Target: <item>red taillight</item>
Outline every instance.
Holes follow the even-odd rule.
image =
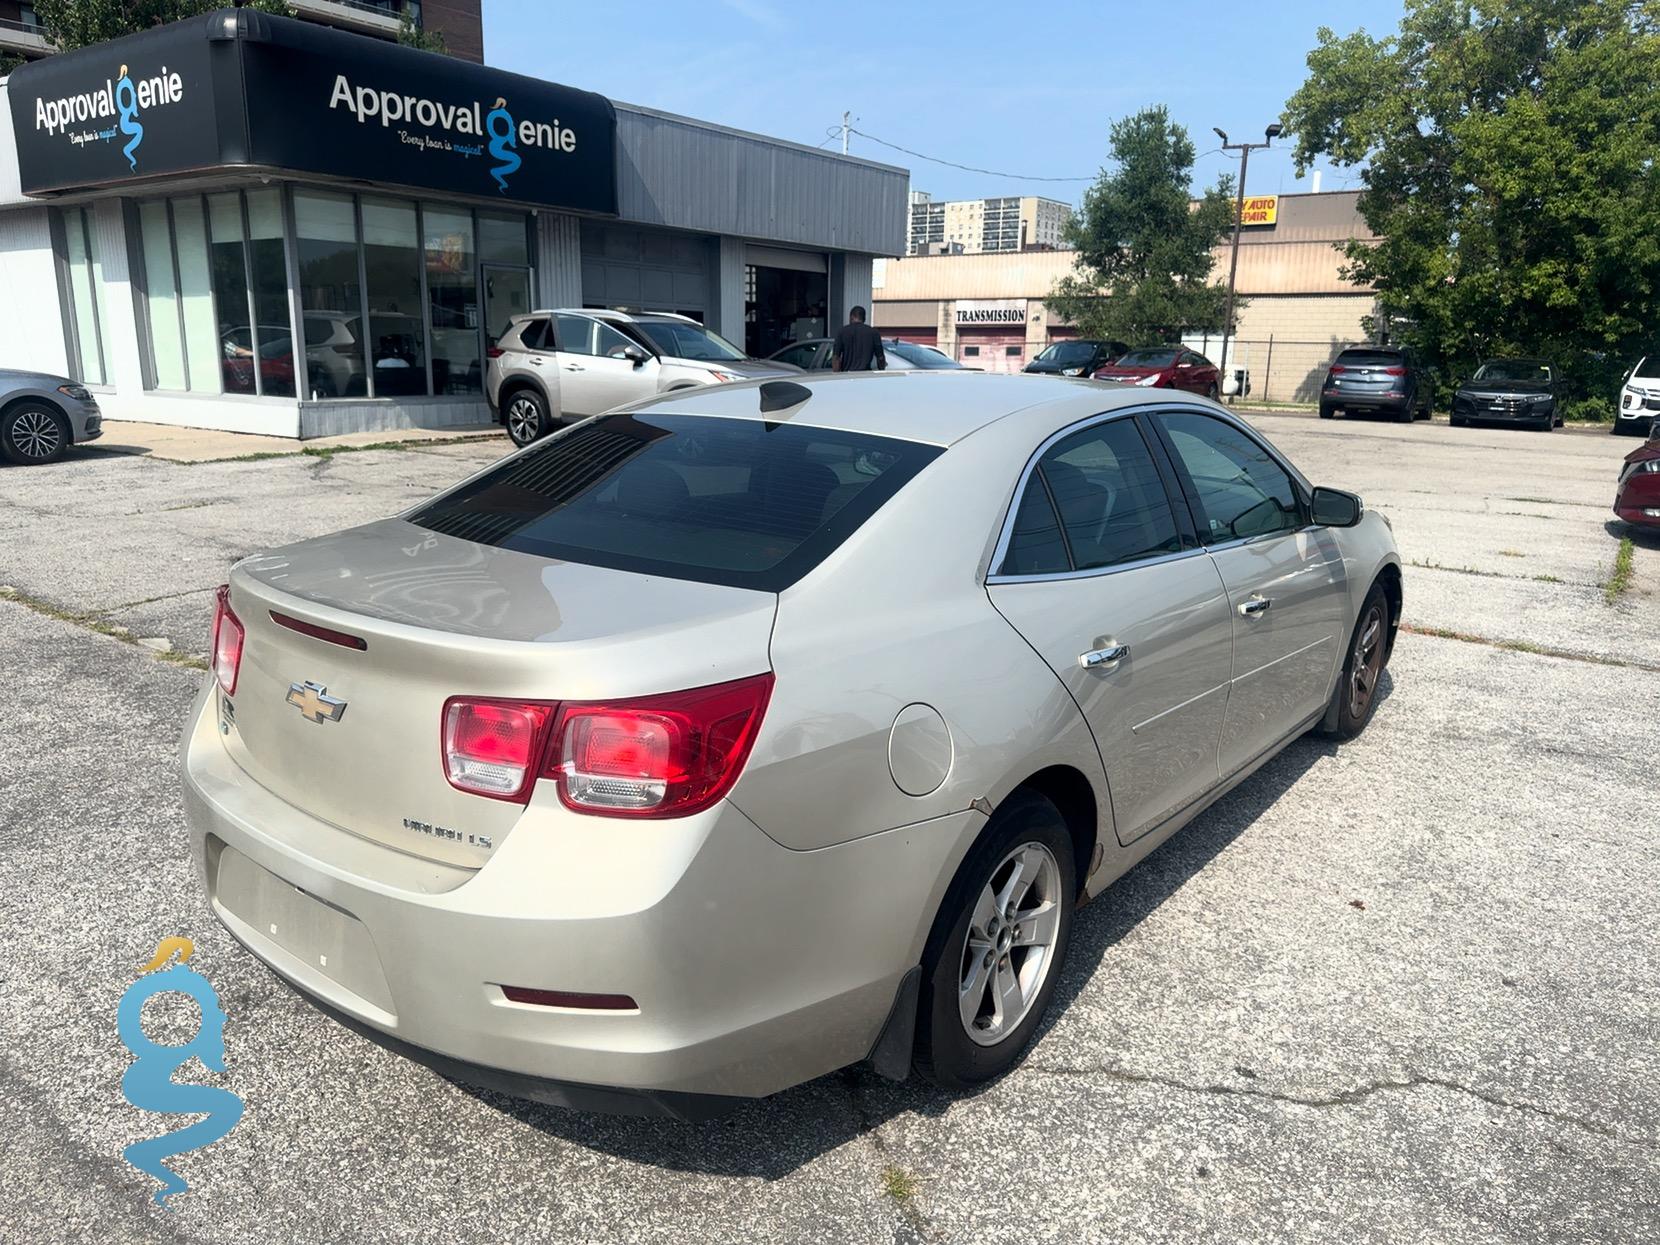
[[[740,773],[756,737],[775,679],[769,673],[714,686],[628,701],[597,704],[565,704],[560,711],[548,757],[548,774],[557,778],[562,802],[575,810],[609,816],[655,818],[686,815],[707,808],[726,795]]]
[[[1382,369],[1383,374],[1390,376],[1403,376],[1407,374],[1407,369],[1403,366],[1392,366]]]
[[[475,794],[522,803],[528,799],[555,706],[546,702],[513,702],[454,697],[445,704],[442,731],[442,752],[447,780],[458,789]]]
[[[228,585],[221,585],[216,589],[212,641],[213,653],[212,668],[217,681],[227,695],[234,695],[237,685],[240,661],[245,639],[245,630],[229,604],[230,591]]]
[[[486,348],[486,357],[489,359],[496,359],[502,357],[505,352],[496,345],[492,345]]]
[[[573,810],[609,816],[656,818],[687,815],[711,806],[730,790],[749,755],[774,683],[770,673],[719,685],[618,702],[564,704],[457,698],[445,703],[441,746],[448,781],[462,791],[523,803],[528,801],[536,777],[556,778],[562,801]]]
[[[1335,364],[1329,368],[1329,374],[1334,375],[1345,373],[1348,369],[1345,365]]]

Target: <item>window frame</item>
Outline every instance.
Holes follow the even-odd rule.
[[[1146,423],[1151,433],[1157,438],[1175,479],[1201,550],[1211,552],[1279,538],[1305,531],[1314,526],[1312,519],[1312,486],[1300,471],[1242,421],[1236,418],[1182,404],[1172,404],[1151,409]],[[1209,419],[1239,433],[1255,445],[1277,466],[1288,475],[1298,507],[1298,522],[1292,527],[1206,544],[1203,539],[1206,528],[1201,519],[1205,512],[1190,477],[1165,428],[1157,416],[1181,414]]]
[[[1019,475],[1006,506],[984,580],[986,586],[1092,578],[1205,554],[1207,548],[1199,542],[1191,511],[1182,492],[1163,441],[1146,418],[1150,412],[1190,408],[1162,405],[1136,406],[1097,413],[1072,422],[1048,435],[1032,452]],[[1003,572],[1020,504],[1045,455],[1058,443],[1086,430],[1118,420],[1128,420],[1135,425],[1155,466],[1181,542],[1180,550],[1131,559],[1105,566],[1026,574]],[[1070,565],[1073,559],[1063,520],[1046,480],[1039,476],[1054,513]]]
[[[48,220],[65,342],[66,371],[71,379],[100,391],[113,391],[109,354],[104,339],[103,311],[99,307],[101,254],[96,245],[96,204],[81,204],[68,207],[51,207]],[[83,326],[75,303],[73,271],[77,266],[70,256],[68,242],[70,230],[78,230],[82,243],[82,265],[89,292],[90,325]],[[101,380],[89,383],[82,351],[81,331],[84,326],[91,329]]]

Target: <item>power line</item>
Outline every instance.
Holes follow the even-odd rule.
[[[1011,174],[963,164],[930,156],[893,143],[850,126],[848,131],[876,143],[921,160],[977,174],[1028,182],[1094,182],[1096,177],[1046,177]],[[832,127],[839,133],[840,127]]]

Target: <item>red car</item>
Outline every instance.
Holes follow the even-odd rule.
[[[1156,347],[1131,350],[1109,365],[1094,371],[1094,379],[1143,387],[1180,388],[1214,399],[1218,397],[1220,376],[1218,367],[1203,356],[1181,347]]]
[[[1619,518],[1630,524],[1652,528],[1660,528],[1660,424],[1656,424],[1657,430],[1646,443],[1629,454],[1624,461],[1614,503],[1614,511]]]

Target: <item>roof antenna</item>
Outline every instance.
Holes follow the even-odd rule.
[[[760,412],[767,413],[787,409],[800,405],[811,398],[813,392],[802,385],[787,381],[769,381],[760,385]]]

